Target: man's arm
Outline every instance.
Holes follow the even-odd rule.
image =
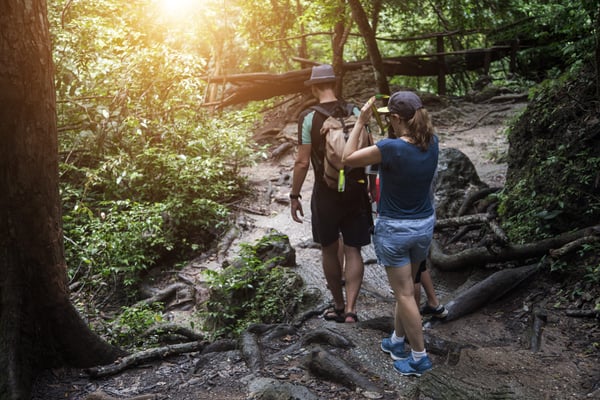
[[[298,151],[294,165],[292,184],[292,188],[290,193],[291,197],[291,214],[294,221],[301,223],[304,221],[297,214],[299,213],[302,218],[304,216],[302,206],[300,202],[300,198],[294,198],[295,196],[299,196],[310,164],[311,144],[302,144],[298,146]]]

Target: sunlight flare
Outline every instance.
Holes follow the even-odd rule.
[[[204,2],[203,0],[157,0],[158,5],[162,13],[167,17],[171,19],[183,19],[187,17],[200,9]]]

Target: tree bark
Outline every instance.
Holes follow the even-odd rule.
[[[62,236],[60,201],[58,186],[58,158],[54,78],[45,1],[6,1],[0,3],[0,104],[0,206],[0,358],[0,399],[29,399],[32,382],[38,369],[63,365],[82,366],[111,362],[121,353],[91,332],[70,302],[67,285]]]
[[[382,57],[377,44],[375,33],[369,23],[368,18],[359,0],[349,0],[348,2],[352,10],[353,16],[365,41],[370,59],[374,69],[375,77],[379,93],[386,94],[390,94],[390,90],[384,68]]]

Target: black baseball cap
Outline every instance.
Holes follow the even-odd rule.
[[[424,107],[423,106],[422,102],[418,95],[412,92],[408,91],[399,91],[392,94],[389,98],[387,108],[389,112],[393,114],[398,114],[402,118],[408,120],[412,118],[417,110]]]

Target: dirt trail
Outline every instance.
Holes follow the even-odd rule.
[[[382,398],[389,399],[464,398],[449,390],[451,384],[460,383],[464,387],[483,388],[478,398],[542,399],[600,399],[600,352],[592,343],[600,343],[599,321],[565,317],[564,309],[552,307],[560,292],[555,283],[540,279],[529,282],[498,301],[470,315],[451,322],[426,326],[425,335],[428,342],[444,340],[471,348],[463,349],[459,357],[449,357],[430,348],[436,379],[442,379],[442,388],[434,393],[419,392],[418,385],[428,380],[427,375],[419,379],[402,377],[393,370],[391,359],[379,349],[380,340],[388,333],[366,327],[363,322],[380,317],[389,318],[392,314],[393,301],[384,272],[376,263],[372,245],[362,249],[366,265],[364,283],[358,301],[359,324],[338,324],[315,317],[306,322],[302,330],[331,329],[347,337],[355,346],[343,352],[342,357],[385,390],[380,397],[347,389],[337,384],[317,379],[302,367],[303,349],[269,363],[264,375],[279,381],[304,385],[323,399],[349,399]],[[79,371],[56,371],[40,380],[38,399],[84,399],[88,393],[99,390],[119,398],[153,392],[157,399],[247,399],[255,378],[236,351],[210,356],[195,354],[180,356],[131,369],[117,376],[92,381]],[[309,202],[313,176],[311,169],[303,188],[304,224],[294,223],[290,216],[288,199],[294,154],[290,153],[277,161],[269,161],[246,171],[255,190],[255,196],[244,205],[238,219],[244,227],[227,252],[203,263],[202,268],[219,268],[223,259],[235,255],[241,243],[253,243],[273,228],[287,235],[296,251],[297,271],[304,279],[308,287],[322,292],[325,300],[330,299],[321,270],[320,250],[311,245],[310,209]],[[472,160],[482,180],[492,186],[502,186],[507,168],[500,159],[508,146],[503,128],[513,115],[523,108],[524,104],[502,105],[461,103],[432,110],[432,116],[439,131],[441,147],[458,148]],[[432,274],[440,300],[445,303],[458,291],[475,283],[482,272],[470,270],[443,274],[434,270]],[[531,311],[536,306],[546,311],[547,319],[539,352],[534,353],[529,348],[528,333]],[[199,266],[191,264],[181,272],[192,281],[199,279]],[[188,321],[192,312],[173,312],[171,316],[175,321]],[[294,140],[294,127],[290,125],[288,138]]]
[[[586,345],[573,346],[573,330],[587,329],[586,321],[566,318],[559,309],[554,311],[544,297],[552,289],[547,282],[535,281],[481,310],[462,319],[432,327],[427,333],[435,338],[475,347],[471,350],[464,350],[457,365],[451,365],[445,356],[432,355],[434,365],[459,380],[489,388],[490,394],[496,388],[506,387],[517,398],[542,399],[551,398],[572,399],[585,398],[590,394],[600,398],[599,368],[594,364],[598,359],[598,352],[592,357],[588,357]],[[503,105],[462,103],[451,120],[456,120],[453,124],[446,122],[450,107],[431,112],[440,133],[440,145],[444,148],[457,148],[467,155],[474,164],[482,180],[491,186],[503,186],[507,166],[501,162],[508,145],[505,133],[506,124],[525,104]],[[313,175],[311,170],[302,190],[305,223],[295,224],[290,217],[287,198],[293,162],[293,153],[276,162],[266,163],[248,173],[254,186],[272,196],[268,215],[247,215],[252,221],[253,228],[245,233],[232,245],[232,252],[240,242],[253,242],[273,228],[288,235],[296,251],[298,270],[309,286],[324,291],[325,283],[321,270],[319,249],[304,245],[311,242],[309,198]],[[379,341],[385,334],[346,324],[335,324],[331,328],[341,332],[357,344],[349,355],[397,393],[411,393],[416,380],[398,376],[391,367],[391,363],[379,348]],[[393,300],[384,272],[376,263],[372,245],[362,249],[366,265],[364,283],[358,303],[358,314],[361,321],[392,315]],[[432,270],[438,296],[446,303],[454,294],[478,281],[486,271],[467,271],[443,274]],[[527,333],[531,309],[538,306],[550,308],[541,349],[537,354],[528,350]],[[332,324],[321,320],[314,320],[310,325]],[[598,338],[598,325],[593,335]]]
[[[489,389],[489,394],[504,387],[514,398],[541,399],[557,398],[564,399],[600,398],[600,370],[597,365],[599,353],[589,345],[600,338],[598,323],[565,317],[562,309],[554,309],[549,301],[556,288],[549,282],[537,280],[527,284],[499,301],[459,320],[430,327],[426,333],[436,340],[440,339],[475,347],[463,352],[456,366],[443,356],[432,354],[435,367],[443,369],[454,379]],[[440,145],[444,148],[457,148],[471,158],[483,182],[495,187],[504,185],[506,166],[501,159],[508,145],[505,133],[506,124],[525,104],[504,105],[463,103],[457,108],[459,117],[454,124],[447,123],[448,107],[431,113],[440,133]],[[303,225],[291,221],[287,199],[289,184],[275,184],[289,181],[293,163],[293,154],[276,162],[263,165],[251,175],[257,188],[268,182],[269,191],[273,190],[273,199],[268,216],[251,215],[255,228],[240,237],[239,242],[256,240],[272,227],[288,235],[297,253],[298,271],[309,285],[324,291],[325,284],[320,265],[320,250],[302,245],[311,241],[309,200],[313,177],[311,171],[302,191],[305,216]],[[398,393],[411,393],[416,380],[398,376],[391,367],[391,363],[378,347],[383,334],[347,324],[338,324],[332,327],[350,337],[356,344],[351,356]],[[358,314],[361,321],[392,315],[393,301],[385,275],[376,263],[372,245],[362,249],[366,265],[364,283],[358,303]],[[462,272],[444,273],[432,271],[438,295],[443,302],[450,300],[454,294],[478,281],[487,272],[466,270]],[[540,351],[536,353],[529,351],[528,334],[531,312],[535,306],[547,310],[548,316]],[[582,330],[587,333],[589,342],[573,339]],[[331,324],[318,319],[315,324]]]

